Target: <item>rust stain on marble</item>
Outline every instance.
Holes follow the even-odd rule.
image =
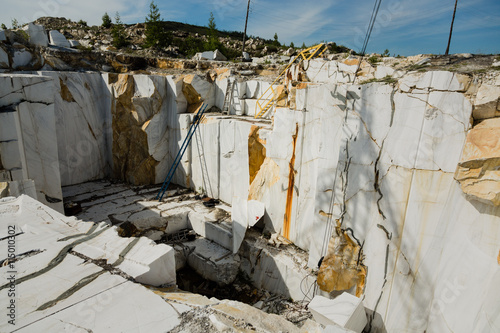
[[[331,213],[327,213],[322,210],[320,210],[319,213],[319,215],[329,218],[333,217],[332,216],[332,215]]]
[[[497,258],[497,261],[500,266],[500,250]]]
[[[266,142],[259,137],[259,133],[260,127],[256,125],[252,125],[248,139],[249,168],[249,184],[251,185],[258,173],[266,157],[266,151],[265,144]]]
[[[326,256],[324,258],[320,267],[318,274],[317,282],[320,289],[327,292],[347,290],[356,286],[356,296],[361,297],[365,287],[367,269],[363,264],[363,255],[361,247],[349,235],[346,230],[341,229],[339,222],[337,220],[336,234],[330,239]]]
[[[59,77],[60,85],[60,89],[61,87],[60,93],[63,100],[67,102],[75,102],[74,98],[71,93],[69,89],[62,79],[60,78]]]
[[[263,163],[253,181],[250,186],[249,191],[248,200],[254,200],[261,201],[267,192],[273,185],[277,183],[280,178],[279,173],[280,168],[270,157],[266,157]]]
[[[293,150],[291,158],[289,164],[289,180],[288,184],[286,205],[284,218],[283,229],[283,235],[286,239],[290,239],[290,231],[291,217],[293,197],[293,191],[295,179],[295,169],[294,169],[296,154],[296,146],[299,126],[297,122],[295,132],[292,137]]]

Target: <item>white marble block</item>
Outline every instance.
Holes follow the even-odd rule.
[[[58,31],[56,30],[51,30],[49,33],[50,40],[50,44],[57,46],[63,47],[67,47],[69,48],[71,46],[65,36]]]
[[[34,45],[46,47],[48,46],[48,40],[47,35],[45,29],[42,25],[38,25],[31,23],[29,23],[28,27],[28,31],[29,39],[30,43]]]
[[[26,157],[26,162],[29,178],[34,180],[36,187],[38,200],[59,212],[63,212],[62,195],[59,166],[54,109],[54,104],[47,105],[39,103],[22,102],[18,107],[23,139],[24,152]]]
[[[367,323],[366,313],[361,299],[347,293],[344,293],[334,299],[329,299],[322,296],[315,296],[308,306],[316,321],[326,326],[331,325],[336,325],[361,333]]]

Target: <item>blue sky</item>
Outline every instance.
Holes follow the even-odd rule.
[[[293,41],[296,46],[300,46],[304,42],[308,45],[323,41],[333,41],[359,51],[361,46],[375,0],[359,0],[355,1],[335,0],[302,0],[274,1],[252,0],[247,34],[272,39],[274,32],[278,34],[280,42],[288,44]],[[455,0],[383,0],[367,52],[382,52],[388,48],[391,54],[411,55],[423,53],[443,54],[446,47]],[[3,8],[0,14],[0,21],[9,26],[13,17],[24,24],[40,16],[66,17],[75,20],[83,19],[90,24],[100,24],[102,15],[106,10],[112,17],[117,10],[125,23],[143,22],[149,8],[149,0],[87,0],[83,1],[69,0],[3,0]],[[459,0],[450,53],[500,53],[500,0]],[[243,31],[247,0],[201,0],[165,1],[157,0],[163,19],[205,26],[212,11],[219,29]]]

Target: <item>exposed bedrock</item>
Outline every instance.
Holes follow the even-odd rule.
[[[245,236],[250,223],[248,201],[258,201],[264,212],[261,223],[265,231],[284,244],[291,242],[304,251],[309,268],[316,268],[322,258],[320,282],[325,290],[344,291],[362,297],[364,306],[371,310],[368,320],[370,327],[392,331],[497,331],[500,325],[497,319],[498,307],[498,259],[500,239],[500,209],[498,205],[499,125],[497,115],[500,80],[498,71],[466,75],[446,71],[404,72],[363,64],[363,76],[352,84],[357,65],[353,60],[311,60],[304,69],[292,68],[289,76],[290,83],[277,90],[281,105],[260,120],[241,116],[255,116],[257,99],[270,86],[269,82],[232,77],[227,73],[210,78],[196,75],[168,76],[83,73],[54,73],[39,75],[1,74],[1,157],[2,177],[8,182],[34,179],[37,198],[61,209],[61,185],[71,185],[110,176],[135,184],[162,183],[187,134],[195,112],[203,102],[222,109],[229,79],[236,79],[228,115],[213,113],[206,115],[181,161],[172,182],[203,192],[232,206],[232,228],[222,230],[227,237],[222,246],[233,251],[239,246],[245,251]],[[283,265],[282,280],[274,281],[285,291],[301,284]],[[261,256],[256,251],[240,258],[242,267],[252,267]],[[137,212],[137,219],[152,222],[144,212]],[[226,271],[229,282],[235,273],[231,265]],[[127,200],[125,193],[115,195],[114,200]],[[267,284],[263,273],[256,284]],[[265,267],[272,267],[272,259],[266,259]],[[218,274],[213,266],[210,275]]]

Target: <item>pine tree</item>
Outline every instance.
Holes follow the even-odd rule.
[[[164,30],[163,25],[163,20],[161,19],[161,15],[157,6],[152,0],[150,6],[150,11],[146,19],[146,28],[145,32],[146,38],[144,46],[149,47],[159,47],[159,48],[167,46],[171,40],[170,35]]]
[[[278,47],[281,45],[278,39],[278,35],[276,32],[274,35],[274,40],[273,44]]]
[[[125,29],[121,20],[120,15],[117,11],[115,17],[115,24],[113,25],[112,34],[113,41],[112,43],[116,48],[120,48],[125,46],[129,44],[126,38]]]
[[[208,26],[208,41],[206,47],[206,49],[214,51],[219,48],[221,48],[221,44],[218,39],[218,34],[217,32],[215,19],[212,12],[211,11]]]
[[[1,25],[1,29],[6,30],[8,29],[6,25],[3,23]]]
[[[110,28],[112,23],[112,21],[110,17],[106,11],[105,13],[102,17],[102,27],[106,28]]]

